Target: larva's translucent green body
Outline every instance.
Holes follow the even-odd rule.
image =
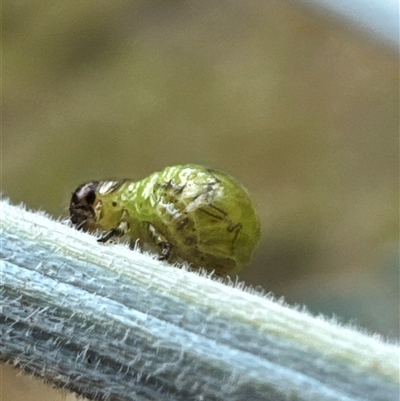
[[[220,275],[236,273],[249,262],[260,237],[260,223],[252,201],[247,192],[236,180],[224,173],[196,165],[168,167],[138,182],[128,180],[97,182],[90,182],[82,185],[73,193],[70,209],[72,222],[80,228],[87,230],[101,229],[107,231],[100,241],[104,242],[116,236],[128,235],[133,245],[137,240],[142,248],[152,250],[160,254],[160,259],[167,259],[171,262],[185,261],[195,268],[203,267]]]

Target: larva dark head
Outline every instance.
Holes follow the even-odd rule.
[[[71,222],[75,225],[77,229],[88,229],[90,225],[94,221],[95,217],[94,205],[96,198],[96,192],[99,182],[93,181],[81,185],[74,191],[72,195],[69,209]]]

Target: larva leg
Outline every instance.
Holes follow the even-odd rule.
[[[149,230],[154,242],[160,249],[159,258],[157,259],[162,260],[168,260],[171,254],[172,246],[172,244],[166,240],[166,238],[159,233],[155,228],[153,225],[149,224]]]
[[[104,233],[97,241],[101,243],[104,243],[114,238],[119,238],[123,236],[128,233],[129,227],[128,223],[124,221],[122,221],[117,228],[114,228]]]

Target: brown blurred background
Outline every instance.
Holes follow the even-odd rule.
[[[390,338],[399,338],[398,163],[398,119],[399,115],[398,56],[368,38],[359,36],[346,27],[295,7],[289,8],[271,1],[136,1],[46,1],[6,0],[3,4],[3,86],[2,191],[14,203],[24,202],[29,208],[45,210],[55,217],[66,216],[70,193],[85,180],[129,177],[137,180],[168,165],[198,163],[229,172],[245,185],[254,197],[262,218],[262,243],[252,265],[239,276],[246,283],[285,298],[289,303],[305,305],[313,312],[334,316]],[[66,399],[64,395],[26,377],[16,377],[17,370],[4,367],[2,401]]]

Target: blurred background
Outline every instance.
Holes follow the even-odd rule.
[[[399,72],[397,48],[339,18],[295,2],[211,0],[198,2],[179,0],[115,1],[7,0],[3,2],[3,37],[2,192],[14,205],[23,202],[31,209],[42,209],[55,217],[66,217],[70,194],[82,181],[125,177],[138,180],[171,164],[197,163],[226,171],[241,181],[253,196],[262,219],[262,241],[251,266],[239,275],[247,284],[286,299],[289,304],[305,305],[312,313],[332,316],[392,339],[399,339],[399,173],[398,168]],[[65,395],[25,376],[16,377],[17,370],[3,366],[3,401],[66,399]]]

